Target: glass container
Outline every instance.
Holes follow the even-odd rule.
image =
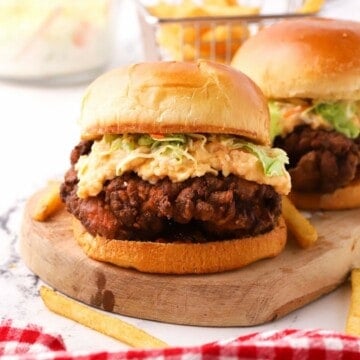
[[[116,17],[116,6],[115,1],[109,0],[0,0],[0,78],[33,82],[50,82],[61,83],[85,81],[97,75],[110,62]]]

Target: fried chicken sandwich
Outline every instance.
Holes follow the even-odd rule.
[[[360,23],[349,21],[318,18],[301,18],[303,19],[281,21],[264,29],[244,43],[232,60],[232,66],[242,71],[255,81],[268,99],[271,116],[271,134],[274,145],[284,149],[288,154],[290,161],[288,168],[292,182],[291,198],[299,208],[315,210],[319,209],[330,210],[355,208],[360,206],[360,29]]]
[[[281,196],[290,191],[290,178],[284,167],[288,157],[282,150],[269,147],[269,115],[265,99],[256,85],[246,76],[230,67],[206,61],[193,63],[173,62],[141,63],[113,70],[99,77],[88,88],[83,99],[80,118],[81,140],[71,153],[71,167],[66,174],[61,189],[61,196],[73,218],[74,236],[88,256],[94,259],[153,273],[209,273],[239,268],[260,259],[275,256],[281,252],[286,242],[286,227],[281,216]]]

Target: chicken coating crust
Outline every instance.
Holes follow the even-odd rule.
[[[360,179],[360,137],[353,139],[348,138],[344,135],[338,132],[318,129],[314,130],[307,126],[300,126],[283,138],[279,137],[275,139],[274,146],[279,147],[285,150],[289,156],[290,162],[288,169],[292,182],[292,188],[297,191],[306,192],[311,192],[330,193],[339,188],[349,185],[352,181]]]

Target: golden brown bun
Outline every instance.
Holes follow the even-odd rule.
[[[142,272],[176,274],[188,274],[213,273],[240,268],[260,259],[276,256],[282,251],[286,243],[287,232],[284,220],[280,218],[279,225],[268,233],[254,237],[233,240],[194,244],[186,243],[163,243],[120,240],[109,240],[99,236],[95,237],[89,234],[78,220],[73,218],[74,237],[89,257],[99,261],[108,262],[121,267],[134,268]]]
[[[269,27],[265,28],[256,35],[245,42],[235,55],[232,61],[232,66],[246,74],[256,82],[267,98],[288,98],[295,97],[332,100],[353,100],[360,99],[360,23],[342,20],[336,20],[316,18],[301,18],[303,19],[281,21]]]
[[[234,134],[246,137],[262,144],[269,144],[269,115],[265,99],[258,87],[246,76],[230,67],[212,62],[201,60],[195,63],[171,62],[141,63],[113,70],[99,77],[88,88],[83,99],[80,120],[81,134],[84,139],[91,139],[101,136],[106,133],[176,133],[193,132]]]
[[[288,195],[297,208],[307,210],[340,210],[351,209],[360,207],[360,181],[358,181],[350,184],[349,186],[337,189],[335,192],[331,193],[322,194],[318,193],[302,193],[293,191]]]

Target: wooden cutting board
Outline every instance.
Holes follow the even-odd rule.
[[[279,318],[329,292],[346,280],[351,269],[360,266],[360,209],[351,211],[320,213],[313,215],[312,220],[318,230],[320,237],[315,246],[306,250],[300,248],[290,239],[284,252],[275,258],[259,261],[240,270],[208,275],[161,275],[141,273],[135,270],[119,268],[110,264],[97,262],[84,255],[72,236],[70,217],[66,211],[62,211],[46,222],[39,222],[32,220],[30,213],[38,195],[36,193],[28,202],[25,209],[21,233],[21,254],[28,267],[44,281],[59,291],[73,298],[92,306],[123,315],[172,323],[205,326],[248,326],[260,324]]]

